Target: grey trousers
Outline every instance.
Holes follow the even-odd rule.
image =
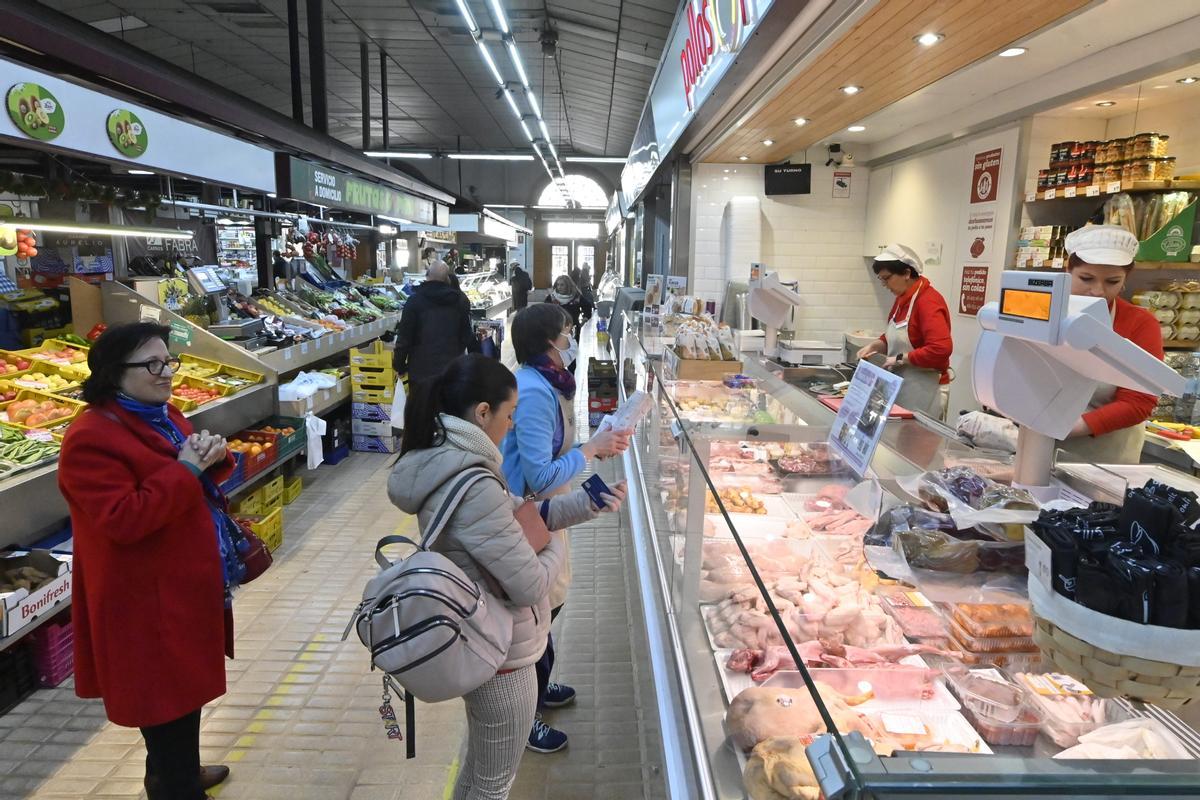
[[[498,675],[464,697],[468,724],[466,756],[460,768],[453,796],[453,800],[505,800],[509,795],[534,719],[537,696],[537,680],[534,666],[530,665],[509,673]]]

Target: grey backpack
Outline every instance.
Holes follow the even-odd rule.
[[[420,545],[397,534],[380,539],[374,555],[382,570],[369,581],[343,637],[344,641],[352,627],[370,652],[372,663],[402,686],[406,695],[431,703],[464,696],[492,678],[506,660],[514,631],[511,611],[445,556],[430,549],[447,525],[470,486],[483,479],[499,480],[487,469],[476,467],[455,475],[449,492],[422,534]],[[382,552],[384,547],[401,542],[418,548],[410,555],[392,563]]]

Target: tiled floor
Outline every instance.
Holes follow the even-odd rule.
[[[464,725],[460,701],[418,706],[417,759],[405,761],[403,745],[387,740],[379,721],[380,683],[358,641],[339,642],[343,628],[375,566],[370,553],[378,537],[414,526],[387,502],[385,487],[389,457],[357,453],[341,465],[305,474],[305,493],[285,511],[285,541],[270,572],[240,591],[235,604],[238,659],[228,662],[229,692],[206,708],[201,730],[204,762],[230,764],[233,776],[213,794],[225,800],[435,800],[448,796],[457,767]],[[628,800],[663,797],[658,737],[640,611],[631,582],[635,577],[624,516],[608,515],[572,531],[574,576],[571,594],[557,625],[558,659],[556,678],[578,688],[578,703],[546,717],[572,737],[568,751],[554,755],[525,754],[512,800]],[[138,732],[107,724],[99,702],[78,700],[69,685],[38,692],[0,720],[0,798],[137,798],[141,793],[144,751]],[[599,468],[606,481],[617,480],[620,464],[608,461]],[[585,366],[592,342],[585,342],[580,360]]]

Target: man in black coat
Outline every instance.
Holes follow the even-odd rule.
[[[520,310],[526,307],[528,303],[528,296],[533,287],[532,281],[527,273],[515,262],[513,262],[513,270],[509,280],[512,290],[513,306],[514,310]]]
[[[437,262],[426,272],[426,279],[406,302],[396,332],[393,366],[398,375],[407,373],[409,377],[409,400],[437,377],[450,362],[466,352],[478,352],[480,348],[470,315],[470,303],[465,295],[451,284],[451,268],[444,262]]]

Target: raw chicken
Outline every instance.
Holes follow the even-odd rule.
[[[827,731],[825,725],[807,690],[764,687],[750,687],[739,693],[730,704],[726,719],[727,727],[735,744],[746,751],[765,740],[777,736],[800,736]],[[869,720],[851,708],[872,698],[870,694],[853,697],[845,697],[827,685],[817,681],[816,686],[829,715],[841,733],[859,731],[869,739],[878,740],[884,738],[881,731]]]
[[[842,645],[836,642],[813,640],[796,644],[796,650],[808,667],[859,668],[863,667],[880,668],[921,669],[898,663],[901,659],[911,655],[929,654],[953,657],[953,652],[918,644],[883,645],[870,649]],[[756,650],[735,650],[730,656],[725,666],[732,671],[749,673],[755,682],[762,682],[779,670],[794,671],[797,667],[786,646],[778,645]]]
[[[752,800],[819,800],[821,793],[818,782],[805,752],[810,741],[807,737],[782,736],[769,738],[759,743],[754,749],[743,776],[745,787]]]

